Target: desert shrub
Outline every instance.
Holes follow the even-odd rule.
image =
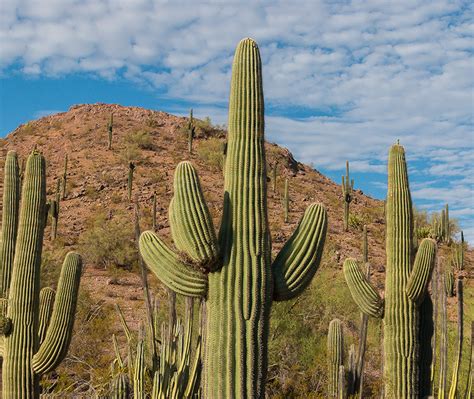
[[[141,158],[141,152],[139,146],[135,143],[129,143],[121,150],[119,155],[121,163],[123,163],[127,164],[130,162],[135,162],[140,160]]]
[[[153,142],[153,138],[149,132],[144,130],[135,130],[126,136],[126,143],[130,145],[134,145],[140,149],[149,150],[153,150],[154,148]]]
[[[84,289],[80,289],[77,307],[73,338],[66,358],[54,373],[49,374],[42,379],[43,394],[50,394],[54,397],[94,397],[98,394],[105,394],[109,377],[109,367],[114,355],[110,352],[101,349],[110,346],[110,338],[113,332],[114,318],[114,313],[111,306],[99,301],[94,300]]]
[[[107,268],[112,267],[119,267],[131,269],[138,265],[138,254],[134,240],[134,227],[131,219],[126,214],[119,214],[109,219],[105,213],[100,213],[93,216],[89,222],[85,232],[79,237],[80,251],[88,262],[96,266]]]
[[[20,136],[28,136],[34,134],[34,130],[35,130],[33,126],[30,122],[25,123],[27,124],[22,125],[19,131],[18,132]]]
[[[200,143],[196,151],[198,156],[205,162],[209,165],[211,169],[223,171],[224,160],[222,144],[223,145],[222,139],[214,138],[210,138]]]
[[[349,226],[353,228],[358,230],[362,230],[365,223],[365,221],[363,217],[356,214],[351,213],[349,216]]]

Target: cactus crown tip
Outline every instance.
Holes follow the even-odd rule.
[[[241,40],[239,44],[240,45],[248,43],[252,45],[253,46],[258,48],[258,46],[257,42],[253,39],[249,37],[246,37]]]

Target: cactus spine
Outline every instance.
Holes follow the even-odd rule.
[[[176,245],[181,254],[174,254],[153,232],[143,232],[140,238],[140,251],[147,265],[168,287],[181,294],[206,298],[206,314],[204,367],[205,371],[204,398],[263,398],[267,367],[267,345],[271,304],[273,300],[287,300],[295,297],[309,284],[319,265],[327,227],[326,211],[321,205],[313,204],[306,211],[296,231],[271,264],[271,250],[266,201],[266,166],[264,144],[264,109],[260,53],[257,44],[251,39],[243,39],[237,47],[233,64],[229,110],[228,149],[225,168],[225,190],[223,215],[218,242],[215,237],[211,219],[195,174],[182,164],[178,165],[177,174],[181,176],[175,183],[175,198],[180,197],[182,201],[172,200],[170,208],[177,218],[170,218],[171,227],[180,235]],[[199,210],[199,218],[193,211]]]
[[[348,232],[349,226],[349,215],[350,211],[349,210],[350,204],[352,200],[352,196],[354,185],[354,179],[350,180],[349,169],[349,163],[350,162],[346,161],[346,177],[342,176],[342,190],[344,205],[344,230]]]
[[[448,399],[455,399],[458,397],[458,393],[459,371],[461,363],[462,356],[463,342],[463,281],[460,276],[457,280],[457,287],[456,291],[458,307],[458,315],[457,324],[458,328],[457,347],[457,352],[452,374],[452,378]]]
[[[289,182],[287,177],[285,180],[284,203],[284,219],[285,223],[288,223],[289,219]]]
[[[67,176],[68,160],[68,156],[66,153],[64,161],[64,166],[62,178],[62,183],[61,187],[62,187],[61,199],[66,199],[67,191]]]
[[[339,369],[343,364],[343,339],[342,324],[339,319],[334,319],[330,322],[329,327],[327,341],[328,367],[328,396],[332,398],[338,397],[338,395],[340,384],[340,376]]]
[[[110,119],[107,126],[108,134],[108,145],[107,149],[110,150],[112,149],[112,145],[113,129],[113,113],[111,113],[110,118]]]
[[[128,169],[128,177],[127,184],[128,200],[130,201],[132,200],[133,180],[134,172],[135,168],[135,164],[133,162],[129,162]]]
[[[190,112],[190,114],[188,124],[188,151],[191,155],[192,152],[193,146],[193,140],[195,136],[195,129],[193,115],[193,110],[191,107]]]
[[[386,213],[386,247],[387,259],[385,293],[385,303],[363,275],[354,260],[348,258],[344,264],[344,272],[348,286],[354,300],[365,314],[384,318],[384,392],[387,398],[418,398],[419,360],[419,342],[418,337],[419,307],[423,300],[434,264],[436,245],[432,239],[424,239],[420,244],[414,263],[412,263],[413,235],[412,210],[404,148],[397,144],[392,146],[389,153],[388,172],[388,187]]]
[[[2,337],[3,344],[2,397],[6,399],[34,399],[39,397],[39,377],[55,368],[62,360],[66,354],[71,338],[82,263],[79,255],[71,252],[66,256],[60,275],[56,297],[49,322],[40,313],[40,307],[49,305],[40,303],[40,274],[41,258],[44,230],[46,195],[46,183],[45,162],[43,156],[34,150],[28,159],[25,174],[14,256],[13,267],[9,289],[7,316],[13,328]],[[45,335],[42,331],[44,324],[49,324]],[[7,245],[4,238],[2,245]],[[44,339],[40,345],[40,339]]]

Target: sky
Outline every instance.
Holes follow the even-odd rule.
[[[409,168],[412,197],[417,208],[431,212],[440,210],[448,202],[451,216],[457,218],[469,241],[474,243],[474,123],[474,59],[473,55],[474,5],[468,1],[246,1],[227,1],[73,0],[1,0],[0,8],[0,135],[4,136],[21,123],[67,109],[73,104],[102,102],[141,106],[185,116],[191,106],[198,117],[209,116],[214,123],[226,124],[232,56],[236,45],[243,37],[252,37],[259,43],[263,64],[267,139],[289,148],[297,160],[310,164],[339,183],[347,158],[357,187],[375,198],[384,198],[386,191],[386,163],[389,146],[398,140],[405,146]]]

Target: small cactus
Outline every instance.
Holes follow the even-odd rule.
[[[339,319],[334,319],[330,322],[329,327],[327,340],[328,374],[328,396],[332,398],[338,397],[339,388],[340,382],[339,367],[343,365],[343,339],[342,324]]]
[[[193,140],[195,136],[195,128],[193,116],[193,110],[191,107],[190,112],[190,114],[188,124],[188,151],[191,155],[193,148]]]
[[[350,211],[349,208],[352,201],[352,195],[354,187],[354,179],[351,180],[349,174],[349,161],[346,161],[346,177],[342,176],[342,190],[344,205],[344,230],[348,232],[349,226],[349,215]]]
[[[275,162],[272,169],[272,183],[273,193],[275,193],[276,192],[277,184],[278,163],[278,161],[275,161]]]
[[[289,205],[290,201],[289,196],[289,182],[287,177],[285,180],[284,197],[283,202],[284,200],[284,219],[285,223],[288,223],[289,219]]]
[[[134,163],[133,162],[129,162],[128,167],[128,177],[127,184],[128,200],[130,201],[132,200],[133,182],[134,171],[136,167]]]
[[[455,268],[459,271],[462,271],[464,267],[464,254],[465,248],[464,235],[462,231],[461,232],[461,241],[453,246],[452,251],[452,263]]]
[[[67,191],[67,180],[68,160],[68,156],[66,153],[64,161],[64,167],[63,171],[61,188],[62,188],[61,198],[62,200],[66,199]]]
[[[447,268],[445,271],[445,279],[444,277],[445,285],[445,290],[447,297],[453,297],[454,295],[454,274],[452,268]]]
[[[112,149],[112,145],[113,129],[113,113],[111,113],[110,118],[110,119],[107,126],[108,134],[108,145],[107,149],[110,150]]]

